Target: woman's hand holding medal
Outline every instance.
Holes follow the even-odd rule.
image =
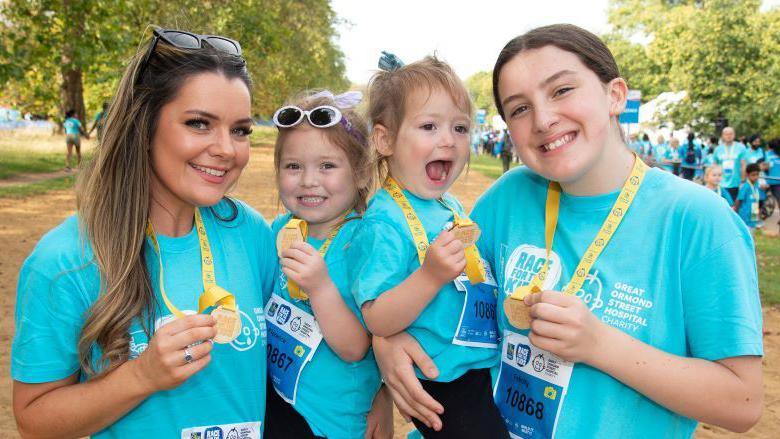
[[[458,240],[453,232],[449,231],[442,231],[431,244],[428,248],[426,255],[420,270],[440,288],[440,287],[456,278],[462,273],[466,266],[465,248],[462,242]]]
[[[592,364],[590,360],[598,354],[599,341],[604,339],[601,335],[604,325],[578,297],[549,290],[527,295],[523,301],[530,309],[531,320],[529,338],[532,344],[537,347],[548,351],[568,361]]]
[[[147,348],[137,359],[129,363],[134,365],[137,378],[149,394],[159,391],[175,388],[206,367],[212,359],[210,354],[213,344],[209,341],[216,336],[215,319],[209,315],[195,314],[176,319],[158,329],[151,339]]]

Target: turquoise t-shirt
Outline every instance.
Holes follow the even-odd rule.
[[[764,150],[760,147],[756,149],[752,149],[751,147],[746,147],[745,153],[744,157],[745,157],[746,164],[752,164],[757,163],[761,160],[766,160],[766,155]]]
[[[352,292],[359,306],[378,297],[399,284],[420,266],[415,244],[402,211],[385,189],[380,189],[372,199],[348,251],[349,260],[355,262],[350,265],[352,284]],[[488,368],[497,364],[498,359],[495,348],[467,346],[453,343],[465,302],[465,294],[457,289],[453,281],[443,287],[407,329],[436,364],[440,373],[435,381],[450,382],[472,369]],[[429,241],[433,242],[438,233],[453,219],[453,213],[435,200],[423,199],[404,189],[405,195],[422,223]],[[463,214],[463,208],[454,196],[446,193],[443,198],[459,214]],[[420,370],[416,370],[417,376],[427,380]]]
[[[723,178],[720,185],[725,188],[737,188],[741,184],[742,178],[741,173],[742,167],[742,163],[745,159],[746,148],[745,145],[739,142],[734,142],[729,147],[724,144],[718,145],[714,152],[714,162],[723,168]]]
[[[717,190],[713,190],[715,192],[721,196],[727,203],[730,207],[733,206],[734,202],[733,198],[732,198],[730,193],[727,190],[722,187],[718,186]]]
[[[654,144],[652,147],[652,152],[654,157],[658,163],[662,163],[666,155],[667,150],[669,147],[668,143],[665,142],[660,144]]]
[[[266,329],[263,311],[263,292],[272,290],[277,261],[275,253],[267,250],[273,245],[271,231],[260,214],[241,202],[237,202],[238,216],[232,221],[219,221],[207,207],[201,209],[215,263],[216,283],[235,295],[243,326],[241,333],[231,344],[214,344],[211,363],[177,388],[153,394],[109,427],[91,436],[95,438],[138,437],[208,437],[221,431],[220,437],[231,437],[229,432],[255,432],[247,437],[259,437],[265,412],[266,358]],[[12,346],[11,375],[14,380],[27,383],[42,383],[60,380],[80,371],[77,348],[79,333],[85,321],[85,313],[96,300],[100,289],[100,276],[89,245],[83,239],[76,216],[71,216],[41,239],[22,267],[19,278],[15,319],[16,331]],[[166,293],[172,302],[185,313],[197,311],[198,297],[203,290],[200,251],[197,233],[194,227],[187,235],[174,238],[158,235],[163,257]],[[158,291],[159,267],[158,256],[147,237],[144,250],[151,281],[159,304],[156,327],[172,318]],[[147,348],[148,338],[137,321],[130,329],[130,357],[135,358]],[[228,217],[231,211],[226,200],[214,207],[222,217]]]
[[[767,180],[768,184],[773,185],[780,185],[780,156],[770,149],[767,153],[767,161],[769,164],[769,168],[766,173]]]
[[[759,218],[754,218],[752,214],[753,203],[764,200],[765,196],[764,192],[758,187],[758,183],[752,185],[746,181],[740,186],[737,198],[741,202],[740,204],[738,213],[747,226],[752,228],[761,223]]]
[[[746,355],[762,355],[762,318],[758,290],[754,246],[749,231],[734,213],[712,191],[657,169],[650,169],[633,203],[613,237],[593,267],[578,295],[599,319],[648,344],[671,354],[713,360]],[[483,232],[478,244],[483,257],[494,266],[502,302],[518,286],[527,284],[540,268],[545,258],[544,215],[548,181],[523,166],[504,174],[478,201],[471,216],[482,225]],[[557,438],[591,437],[691,437],[697,422],[674,413],[606,374],[585,364],[576,363],[557,425]],[[619,194],[617,190],[604,196],[578,197],[563,193],[548,277],[543,288],[560,290],[565,286]],[[513,332],[528,334],[511,327],[499,305],[499,327],[507,335]]]
[[[80,134],[81,124],[79,120],[71,117],[66,119],[63,124],[66,134],[71,135],[76,135]]]
[[[331,438],[348,438],[363,437],[368,424],[366,419],[376,393],[381,385],[381,378],[371,348],[362,360],[351,363],[343,361],[327,344],[323,338],[309,363],[303,369],[299,379],[294,408],[305,418],[315,435]],[[363,324],[362,315],[351,293],[347,269],[355,261],[347,258],[345,249],[351,245],[355,231],[360,223],[359,217],[350,216],[354,218],[346,222],[333,240],[325,256],[325,260],[329,275],[339,291],[345,303]],[[280,270],[274,285],[274,293],[308,313],[313,314],[309,302],[292,299],[287,289],[287,278]],[[290,218],[290,214],[277,216],[271,227],[275,237]],[[307,242],[318,250],[325,240],[308,237]],[[276,252],[275,245],[266,251]]]
[[[674,147],[670,145],[665,149],[663,159],[674,162],[679,162],[681,159],[681,154],[683,150],[682,146]],[[664,169],[670,172],[674,172],[675,165],[673,164],[666,163],[662,165]]]

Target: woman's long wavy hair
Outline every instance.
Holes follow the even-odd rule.
[[[219,73],[230,79],[241,79],[251,91],[251,82],[243,58],[206,47],[195,50],[178,49],[159,40],[146,65],[142,65],[150,46],[146,43],[135,55],[124,72],[109,108],[102,139],[93,159],[81,173],[77,183],[77,209],[81,230],[92,250],[101,278],[101,290],[98,298],[88,311],[79,337],[78,352],[82,373],[89,377],[104,375],[113,370],[127,360],[129,355],[129,327],[138,318],[147,335],[151,335],[157,305],[147,270],[144,252],[145,229],[149,220],[151,196],[150,183],[152,172],[150,150],[162,107],[173,100],[185,82],[194,75],[205,73]],[[95,359],[94,346],[103,353]]]

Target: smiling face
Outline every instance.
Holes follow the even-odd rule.
[[[623,79],[617,78],[604,85],[594,72],[587,68],[575,54],[549,45],[536,49],[522,51],[505,64],[501,70],[498,83],[498,93],[512,138],[523,162],[536,172],[548,179],[563,183],[574,184],[586,177],[598,177],[608,171],[610,154],[617,156],[624,147],[618,131],[615,116],[619,115],[625,104],[626,87]]]
[[[287,133],[282,146],[278,172],[278,182],[280,198],[285,207],[297,217],[306,220],[313,234],[319,229],[327,231],[340,220],[343,214],[354,206],[358,192],[353,169],[344,150],[330,141],[324,129],[312,127],[307,123],[302,123]]]
[[[249,159],[249,141],[248,136],[251,132],[250,105],[250,95],[246,85],[239,79],[229,79],[218,73],[202,73],[186,80],[173,100],[161,108],[151,146],[152,184],[152,199],[170,209],[183,205],[198,206],[210,206],[216,204],[236,181]]]
[[[447,92],[439,88],[429,91],[423,88],[412,92],[406,99],[404,116],[392,145],[386,144],[379,147],[380,153],[387,156],[391,175],[405,188],[419,197],[427,199],[436,199],[444,194],[460,174],[468,159],[470,119],[469,115],[456,104]]]

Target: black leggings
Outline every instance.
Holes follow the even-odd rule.
[[[440,416],[442,423],[442,430],[437,432],[413,417],[414,424],[419,431],[426,438],[468,439],[473,438],[509,438],[505,424],[494,402],[492,392],[492,384],[489,369],[471,370],[459,378],[451,382],[440,382],[421,380],[423,388],[435,399],[443,405],[444,413]]]
[[[285,401],[274,389],[269,376],[267,381],[266,410],[263,439],[320,438],[314,435],[306,420],[295,410],[293,406]]]

